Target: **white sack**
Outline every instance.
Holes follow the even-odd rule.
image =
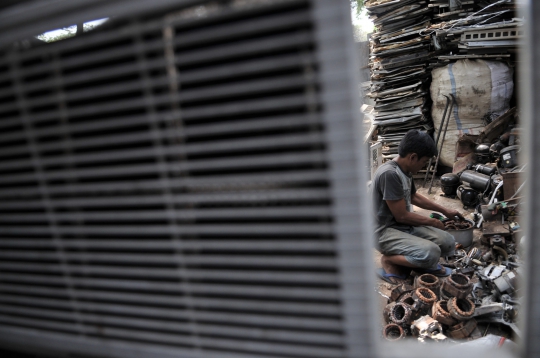
[[[455,156],[455,146],[458,138],[462,133],[478,134],[483,128],[483,118],[487,115],[501,115],[509,109],[509,103],[512,96],[514,87],[513,80],[513,69],[502,62],[495,61],[473,60],[464,59],[432,71],[431,97],[433,104],[431,112],[435,128],[435,138],[437,135],[446,103],[446,99],[443,95],[453,94],[456,98],[457,102],[452,111],[444,144],[440,159],[441,164],[452,167]]]

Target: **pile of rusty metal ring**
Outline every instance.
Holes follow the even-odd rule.
[[[466,230],[472,228],[473,226],[470,222],[466,221],[459,221],[449,220],[445,222],[444,221],[445,230]]]

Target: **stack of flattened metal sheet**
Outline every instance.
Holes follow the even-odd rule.
[[[374,105],[363,105],[362,110],[371,121],[372,127],[369,133],[376,133],[376,140],[383,144],[383,158],[388,159],[396,155],[399,142],[407,131],[414,128],[430,131],[434,128],[429,115],[430,98],[427,90],[433,68],[446,65],[450,61],[466,58],[496,59],[515,62],[515,54],[523,35],[523,19],[516,18],[517,0],[366,0],[365,5],[377,31],[370,36],[370,55],[371,81],[362,84],[368,96],[374,100]]]
[[[434,22],[429,29],[434,39],[435,50],[441,50],[433,56],[433,63],[468,58],[500,59],[514,61],[517,47],[521,45],[521,40],[523,36],[523,19],[515,18],[518,4],[515,0],[490,0],[462,1],[458,2],[445,0],[430,0],[430,5],[434,10]],[[449,7],[449,3],[456,4],[454,8]]]
[[[363,111],[377,129],[378,139],[383,145],[383,157],[389,158],[397,154],[397,146],[404,135],[408,130],[416,128],[428,131],[432,129],[432,123],[429,118],[428,112],[427,85],[430,75],[427,69],[427,62],[430,57],[431,36],[422,34],[430,24],[433,10],[428,5],[428,0],[377,0],[375,1],[366,1],[366,7],[377,29],[370,39],[370,55],[371,81],[363,84],[369,91],[368,96],[374,99],[375,104],[371,106],[364,105]]]

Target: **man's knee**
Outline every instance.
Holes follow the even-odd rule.
[[[450,256],[454,255],[455,251],[455,238],[450,234],[446,232],[444,233],[446,234],[444,237],[441,241],[440,247],[441,253],[444,256]]]
[[[428,269],[435,267],[438,262],[441,255],[441,249],[435,243],[430,245],[426,245],[423,249],[421,255],[416,256],[416,260],[420,267]]]

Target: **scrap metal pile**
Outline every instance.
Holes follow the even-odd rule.
[[[451,265],[455,267],[452,274],[444,279],[430,274],[424,274],[416,277],[413,286],[405,283],[394,288],[383,312],[384,319],[387,323],[383,328],[382,333],[384,338],[391,341],[402,339],[408,336],[416,336],[420,340],[448,341],[466,339],[477,339],[485,335],[490,325],[505,325],[512,331],[511,336],[520,336],[520,331],[514,322],[518,315],[521,301],[516,284],[522,263],[511,248],[514,243],[510,241],[491,240],[490,246],[485,248],[485,253],[475,247],[469,251],[459,250]]]
[[[397,286],[392,290],[383,313],[387,325],[383,327],[383,336],[389,340],[397,340],[412,335],[422,340],[449,341],[463,339],[476,339],[485,335],[490,328],[495,328],[509,338],[520,337],[520,332],[515,323],[520,311],[522,296],[517,284],[523,264],[520,254],[524,249],[525,242],[520,233],[519,218],[519,209],[525,197],[519,196],[524,184],[518,179],[525,166],[518,161],[520,131],[516,123],[517,116],[514,108],[490,123],[480,135],[467,137],[457,145],[462,151],[470,147],[471,153],[465,156],[467,163],[465,168],[457,174],[446,174],[441,181],[444,196],[460,199],[465,206],[476,208],[473,221],[450,220],[439,215],[438,219],[443,221],[447,230],[470,231],[471,239],[465,241],[453,233],[457,243],[455,256],[446,258],[442,264],[452,269],[452,274],[444,279],[427,273],[416,277],[414,281]],[[480,240],[472,241],[472,225],[483,230]]]
[[[432,69],[446,64],[451,60],[462,58],[491,58],[513,60],[516,47],[522,35],[522,21],[516,18],[516,5],[514,0],[366,0],[365,6],[377,30],[370,36],[370,57],[371,81],[363,84],[368,91],[367,96],[374,100],[375,105],[363,105],[362,110],[372,125],[368,137],[383,144],[383,159],[389,159],[397,155],[397,147],[406,132],[411,129],[419,129],[431,132],[434,126],[429,114],[431,102],[428,89]]]

